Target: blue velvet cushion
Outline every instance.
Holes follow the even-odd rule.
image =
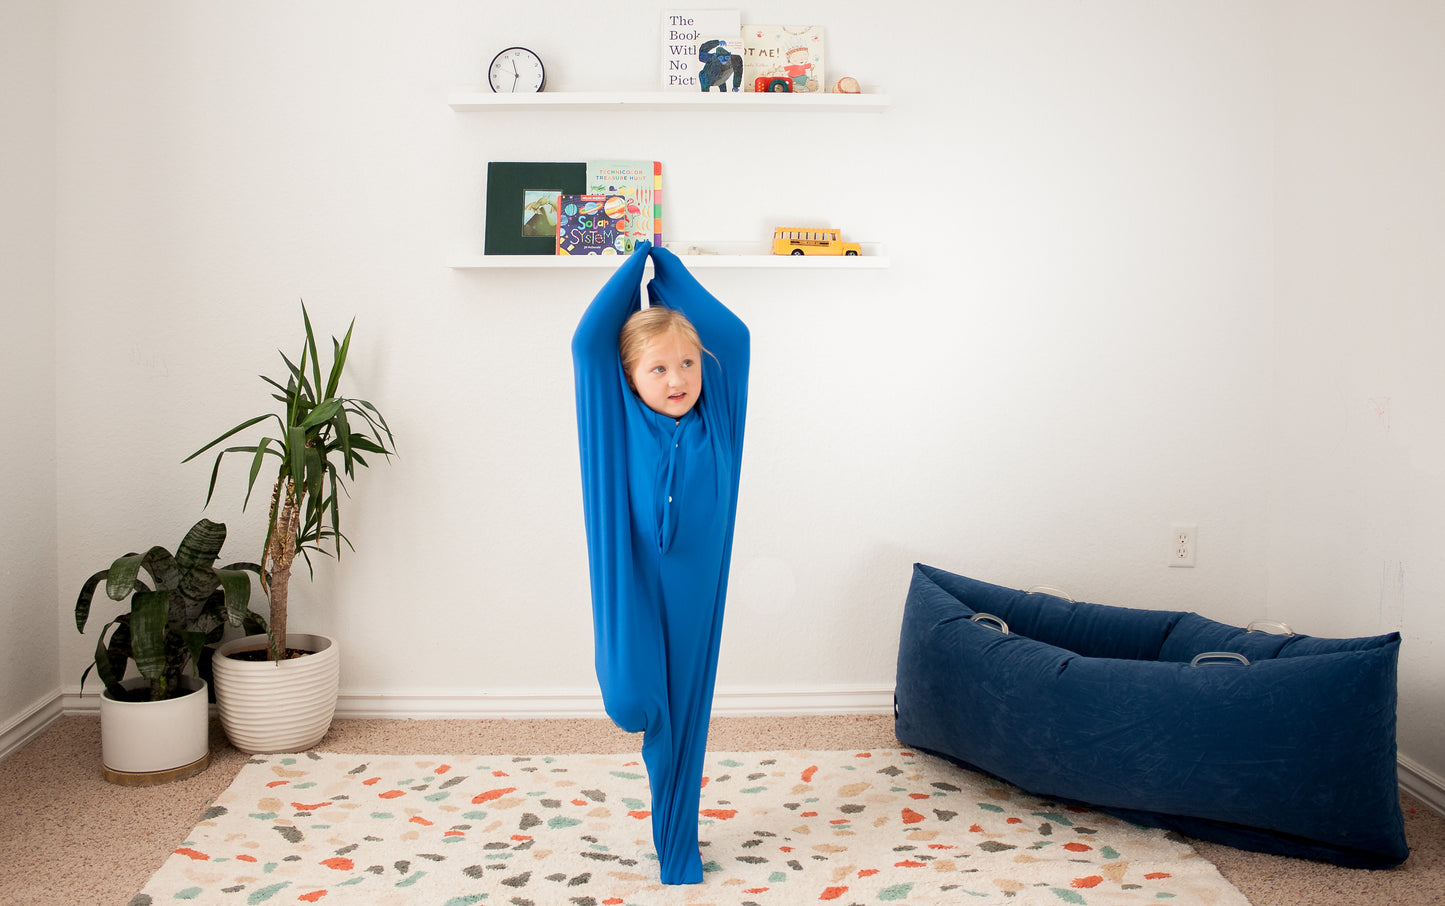
[[[907,598],[899,650],[896,731],[899,741],[1002,778],[1035,794],[1084,803],[1136,821],[1240,847],[1366,867],[1394,866],[1407,857],[1396,775],[1396,674],[1399,634],[1344,640],[1252,633],[1193,614],[1082,603],[1009,589],[917,564]],[[1190,666],[1195,655],[1215,651],[1239,652],[1251,662]],[[970,617],[988,613],[1008,623],[1009,635]]]

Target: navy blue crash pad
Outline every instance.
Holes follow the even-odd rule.
[[[1034,794],[1088,805],[1138,823],[1242,848],[1370,868],[1392,867],[1408,858],[1396,773],[1397,633],[1356,639],[1329,639],[1246,631],[1188,612],[1137,609],[1079,602],[1002,587],[916,563],[905,606],[896,685],[896,736],[901,742],[1013,783]],[[1229,651],[1245,659],[1212,658],[1191,666],[1197,655]]]

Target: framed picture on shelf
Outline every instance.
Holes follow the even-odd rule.
[[[586,190],[587,166],[585,162],[493,162],[488,163],[484,252],[489,255],[555,255],[559,204],[559,196],[583,194]]]

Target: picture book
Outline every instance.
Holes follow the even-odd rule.
[[[586,193],[587,166],[584,162],[494,162],[488,164],[484,253],[491,255],[556,255],[557,222],[560,196]]]
[[[741,18],[739,10],[664,10],[661,26],[661,87],[669,91],[735,92],[742,90],[744,78],[742,62]]]
[[[588,160],[587,165],[586,192],[590,194],[619,195],[627,200],[626,219],[622,232],[633,241],[650,240],[656,246],[662,245],[661,208],[661,162],[628,160]]]
[[[556,254],[561,255],[613,255],[630,253],[632,247],[630,238],[621,230],[626,221],[626,199],[619,195],[587,194],[560,195],[559,202],[556,238]]]
[[[822,26],[744,25],[743,30],[743,79],[746,91],[757,90],[759,77],[770,83],[778,79],[786,79],[786,90],[796,93],[824,91],[824,37]],[[774,86],[763,90],[778,90]]]

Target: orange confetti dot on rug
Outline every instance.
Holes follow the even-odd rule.
[[[283,785],[287,785],[291,782],[287,780],[277,780],[266,783],[267,788],[271,788]]]
[[[976,823],[970,826],[969,831],[973,833],[982,833],[983,831],[982,827]]]
[[[206,861],[210,859],[209,855],[193,849],[184,847],[174,850],[175,854],[187,856],[190,859],[198,861]]]
[[[767,891],[770,888],[764,887],[759,888],[749,888],[744,890],[743,893],[754,894],[759,894]],[[607,900],[603,903],[621,903],[621,900]]]
[[[832,900],[840,898],[849,889],[845,886],[840,887],[831,887],[824,889],[819,898],[821,900]]]
[[[909,797],[913,799],[918,800],[926,799],[930,798],[930,794],[924,793],[910,793]]]
[[[800,813],[800,817],[808,818],[817,817],[818,813],[815,811],[809,811]]]
[[[921,868],[926,866],[926,863],[913,860],[904,860],[894,864],[894,867],[903,868]]]
[[[393,789],[379,794],[379,798],[388,799],[394,799],[405,795],[404,791]]]
[[[354,870],[354,862],[350,859],[343,857],[334,857],[322,861],[320,864],[333,870],[346,871]]]
[[[451,768],[449,765],[443,764],[436,768],[435,773],[438,774],[443,774],[448,772]]]
[[[465,836],[465,832],[458,830],[450,830],[445,832],[444,833],[444,837],[461,837]]]
[[[700,784],[700,788],[705,788],[708,784],[710,782],[710,778],[707,776],[703,776]]]
[[[490,801],[496,800],[509,793],[515,792],[516,787],[510,787],[490,790],[479,794],[472,799],[472,804],[479,804]]]
[[[581,807],[588,804],[586,800],[576,799],[571,800],[571,804]]]
[[[362,781],[363,785],[372,786],[379,782],[380,777],[373,777]]]
[[[1064,845],[1064,849],[1073,852],[1084,852],[1091,851],[1093,847],[1077,842],[1071,842]]]
[[[737,810],[733,809],[704,809],[699,812],[702,816],[724,820],[729,820],[733,818],[737,815]]]
[[[936,844],[929,844],[927,848],[937,850],[950,850],[956,848],[954,845],[948,844]]]
[[[902,809],[902,819],[905,824],[914,824],[919,823],[925,820],[925,816],[909,808]]]
[[[863,869],[858,872],[858,877],[863,878],[870,877],[880,873],[880,870],[876,869]]]
[[[786,853],[790,853],[793,851],[793,847],[789,846],[781,846],[779,851]]]
[[[523,842],[534,839],[529,835],[512,835],[510,839],[520,842]]]
[[[416,823],[425,826],[431,826],[435,823],[419,816],[414,816],[409,819],[410,823]]]
[[[647,810],[634,810],[627,812],[629,816],[639,820],[648,818],[650,816],[651,812]]]
[[[259,862],[256,858],[247,854],[235,855],[235,860],[253,863]]]
[[[1163,879],[1171,877],[1171,874],[1167,872],[1151,872],[1144,875],[1146,879],[1154,880]]]
[[[291,804],[293,808],[302,811],[314,811],[331,804],[331,802],[324,802],[312,804],[306,804],[293,801]]]
[[[862,758],[872,758],[872,752],[862,752],[856,754],[855,757]]]
[[[804,770],[801,775],[801,779],[805,782],[811,782],[813,777],[819,769],[817,765],[812,765]]]
[[[298,897],[298,900],[315,903],[328,894],[327,891],[323,889],[321,890],[313,891]]]
[[[1093,888],[1103,882],[1103,877],[1095,875],[1075,879],[1071,882],[1071,886],[1075,888]]]
[[[602,903],[606,906],[616,906],[625,902],[623,899],[614,897],[603,900]]]
[[[1006,819],[1006,823],[1013,824],[1022,824],[1022,819],[1016,816],[1012,816]]]
[[[829,823],[833,825],[843,825],[851,823],[851,819],[844,818],[842,819],[832,819]]]

